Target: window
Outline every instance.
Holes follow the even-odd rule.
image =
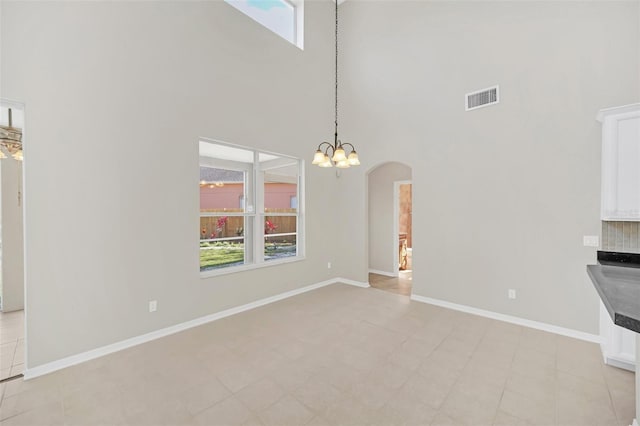
[[[262,25],[301,49],[303,48],[303,0],[226,0],[224,1]]]
[[[302,257],[303,251],[301,230],[303,218],[302,209],[301,160],[281,155],[244,148],[220,142],[202,140],[200,144],[200,271],[209,275],[273,263]]]

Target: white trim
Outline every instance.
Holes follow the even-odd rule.
[[[611,115],[619,114],[623,114],[637,111],[640,107],[640,103],[630,104],[621,106],[613,107],[602,109],[597,113],[596,118],[597,121],[602,122],[604,121],[604,119]]]
[[[485,310],[469,306],[457,304],[451,302],[430,298],[413,294],[411,300],[447,308],[497,320],[540,330],[549,332],[582,340],[597,343],[601,343],[601,337],[597,335],[535,321]]]
[[[335,278],[333,282],[346,284],[350,285],[363,288],[369,288],[370,284],[367,282],[362,282],[344,278]]]
[[[622,359],[624,358],[605,355],[603,354],[605,364],[630,371],[635,372],[636,365],[634,360]]]
[[[385,271],[374,269],[369,269],[368,272],[371,273],[392,277],[398,277],[399,275],[399,274],[392,272]]]
[[[334,278],[328,280],[289,291],[232,308],[198,318],[128,339],[54,361],[32,368],[28,368],[23,372],[25,381],[65,368],[148,342],[233,315],[272,303],[333,284],[340,283],[360,287],[368,288],[370,284],[343,278]]]
[[[634,419],[632,425],[630,426],[640,426],[638,423],[638,420],[636,419]]]
[[[252,263],[216,269],[213,269],[200,272],[200,279],[204,279],[240,272],[280,265],[305,260],[305,257],[301,256],[292,256],[290,257],[266,261],[262,263]]]
[[[67,357],[29,369],[24,370],[24,378],[27,380],[87,361],[144,343],[154,340],[217,320],[275,302],[297,295],[339,282],[345,282],[345,284],[351,284],[344,280],[336,278],[289,291],[212,314],[138,336],[78,354]]]

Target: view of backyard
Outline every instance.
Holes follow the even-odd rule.
[[[263,200],[260,210],[264,212],[264,216],[251,213],[251,206],[256,202],[247,200],[248,185],[245,172],[204,166],[200,166],[200,271],[205,271],[252,263],[266,262],[298,255],[297,239],[298,235],[298,188],[296,180],[297,166],[289,171],[290,163],[284,163],[263,174],[264,184],[259,189],[263,191]],[[264,249],[262,253],[254,252],[255,238],[264,239]],[[272,174],[284,166],[282,174]],[[256,226],[260,227],[261,233],[255,233]],[[266,160],[278,160],[270,157]]]
[[[244,241],[241,239],[234,241],[216,241],[214,240],[200,241],[200,267],[201,271],[244,264]],[[265,237],[265,242],[264,257],[265,261],[293,256],[296,256],[296,250],[295,235],[291,236],[282,236],[277,234]]]

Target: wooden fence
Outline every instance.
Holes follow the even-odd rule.
[[[234,237],[244,235],[244,217],[240,216],[228,216],[224,214],[231,211],[229,210],[222,212],[209,211],[206,212],[220,213],[220,216],[204,217],[200,218],[200,239],[221,238]],[[265,232],[269,234],[292,233],[296,233],[296,216],[268,216],[268,213],[291,213],[292,209],[273,209],[266,213],[265,220]],[[269,220],[276,228],[267,232],[266,220]],[[237,212],[242,212],[239,208]]]

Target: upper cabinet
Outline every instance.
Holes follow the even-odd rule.
[[[630,105],[600,110],[596,118],[603,124],[602,143],[602,196],[601,219],[609,221],[640,221],[640,103]]]

